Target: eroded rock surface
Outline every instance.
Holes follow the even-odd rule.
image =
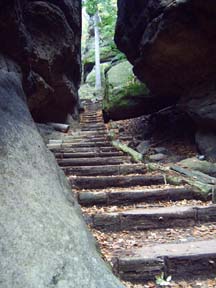
[[[76,114],[79,107],[78,93],[77,92],[80,80],[80,47],[81,25],[81,4],[79,0],[71,1],[67,0],[59,1],[53,0],[41,1],[17,0],[6,1],[0,0],[0,52],[6,54],[20,65],[23,75],[23,83],[29,107],[35,120],[43,122],[46,121],[65,121],[68,114]]]
[[[164,103],[157,101],[153,95],[149,93],[149,90],[146,85],[137,80],[132,71],[132,65],[127,61],[121,61],[111,64],[105,71],[105,93],[103,101],[103,114],[105,122],[107,122],[112,119],[113,120],[117,120],[131,118],[145,113],[150,114],[149,113],[157,111],[157,109],[164,107]]]
[[[58,167],[53,155],[48,151],[29,112],[29,108],[36,121],[64,121],[68,114],[75,114],[79,104],[77,92],[80,76],[80,0],[63,0],[59,1],[0,0],[0,188],[0,272],[0,286],[6,288],[78,288],[102,288],[118,288],[122,286],[102,260],[95,246],[94,241],[85,224],[74,196],[63,173]]]
[[[118,288],[123,286],[114,278],[110,270],[103,262],[96,251],[94,242],[85,225],[78,206],[63,173],[58,167],[53,156],[47,149],[31,117],[25,100],[25,96],[22,86],[22,76],[20,67],[7,58],[0,56],[0,173],[0,201],[1,205],[0,214],[0,268],[1,272],[0,279],[1,287],[8,288],[43,288],[47,287],[70,288],[85,287],[100,288]]]
[[[161,99],[169,105],[178,103],[181,108],[188,113],[199,129],[209,129],[215,133],[216,129],[216,91],[215,87],[216,77],[216,32],[214,28],[216,24],[216,2],[212,0],[203,1],[199,0],[186,0],[182,1],[162,0],[148,0],[142,1],[118,0],[118,18],[115,38],[118,48],[126,54],[129,60],[133,65],[134,72],[141,81],[145,82],[155,96]]]

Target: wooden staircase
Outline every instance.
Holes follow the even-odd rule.
[[[216,206],[209,202],[202,202],[189,187],[167,185],[164,180],[164,176],[160,173],[147,173],[144,164],[133,163],[130,157],[113,147],[108,135],[108,131],[103,121],[99,103],[88,102],[85,112],[81,116],[80,130],[77,132],[69,131],[61,141],[57,140],[50,141],[49,148],[55,155],[58,163],[68,177],[73,192],[76,193],[77,199],[83,208],[83,212],[88,225],[93,230],[112,238],[112,233],[116,233],[126,242],[129,234],[134,235],[134,243],[130,249],[118,248],[115,252],[115,244],[109,254],[114,273],[122,279],[133,283],[138,282],[143,283],[148,280],[152,280],[163,272],[165,276],[171,275],[173,279],[183,279],[187,281],[193,278],[207,278],[216,276]],[[161,240],[146,241],[146,233],[155,233]],[[212,232],[197,235],[192,231],[197,227],[202,227],[205,232],[210,230]],[[174,228],[178,235],[170,240],[168,234]],[[122,140],[130,139],[130,135],[125,135]],[[124,235],[123,231],[127,231],[125,241]]]

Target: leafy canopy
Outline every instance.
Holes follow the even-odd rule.
[[[116,21],[117,13],[117,1],[115,0],[85,0],[83,4],[86,8],[86,12],[91,16],[95,15],[97,11],[101,20],[100,23],[101,32],[103,36],[104,37],[113,35]]]
[[[83,3],[83,4],[86,8],[87,13],[91,16],[95,14],[98,11],[102,13],[107,13],[111,15],[116,14],[116,0],[84,0]],[[115,8],[115,11],[113,11],[113,8]]]

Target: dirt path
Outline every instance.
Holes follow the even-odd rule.
[[[197,198],[196,194],[187,187],[167,185],[164,181],[164,176],[159,173],[147,173],[144,164],[132,163],[131,158],[113,147],[109,138],[107,129],[103,122],[99,104],[87,103],[85,112],[81,117],[80,131],[76,132],[70,131],[63,141],[53,141],[48,145],[55,155],[59,164],[66,173],[83,211],[86,221],[99,243],[104,259],[110,263],[114,273],[122,279],[127,287],[212,287],[216,287],[216,243],[216,206],[209,202],[204,202]],[[131,135],[127,135],[128,140]]]

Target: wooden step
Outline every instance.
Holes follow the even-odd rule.
[[[91,111],[86,111],[86,112],[82,114],[82,116],[89,117],[93,116],[97,116],[97,113],[98,112],[94,111],[89,112]]]
[[[115,151],[111,152],[86,152],[76,153],[78,152],[72,153],[55,153],[55,157],[59,159],[70,158],[85,158],[104,157],[111,157],[122,156],[125,154],[122,152],[118,151]]]
[[[105,147],[70,147],[62,147],[62,145],[49,145],[47,146],[52,148],[49,148],[52,152],[57,153],[86,153],[91,152],[98,153],[118,151],[115,147],[111,146]]]
[[[132,173],[138,174],[142,174],[146,172],[146,169],[144,165],[140,164],[123,164],[125,165],[120,165],[96,166],[92,166],[72,167],[63,167],[63,171],[64,171],[66,175],[88,176],[106,176],[111,175],[109,176],[116,175],[121,175],[134,174]]]
[[[85,126],[83,127],[105,127],[105,124],[103,122],[93,123],[94,122],[85,123],[81,122],[80,125],[81,127]]]
[[[93,136],[77,137],[67,137],[66,139],[66,136],[63,140],[64,143],[79,142],[83,141],[88,142],[102,142],[106,141],[105,142],[109,140],[108,135],[107,137],[103,136],[105,137],[96,137],[94,134]]]
[[[101,121],[94,121],[96,122],[92,121],[92,122],[81,121],[80,124],[79,128],[80,126],[80,128],[84,127],[88,127],[90,126],[88,125],[93,126],[96,125],[94,126],[101,125]]]
[[[80,204],[84,206],[102,205],[124,205],[134,203],[144,202],[165,201],[163,200],[170,201],[178,201],[186,199],[193,199],[198,195],[191,190],[186,188],[177,188],[170,188],[164,189],[163,188],[157,189],[133,190],[126,191],[92,192],[78,192],[78,200]]]
[[[63,137],[63,142],[66,143],[73,142],[86,141],[101,142],[110,140],[110,139],[109,135],[106,134],[102,136],[93,135],[77,136],[68,136],[64,138]],[[133,139],[130,137],[119,137],[119,140],[126,141],[130,141]]]
[[[84,141],[82,140],[89,141],[99,141],[101,142],[109,140],[109,136],[105,135],[103,136],[87,135],[85,136],[70,136],[66,137],[63,139],[65,143],[69,142],[78,141]]]
[[[120,157],[103,157],[85,158],[77,158],[63,159],[59,159],[57,160],[58,164],[62,167],[69,166],[87,166],[106,165],[115,165],[129,162],[130,161],[130,157],[126,156],[122,156]]]
[[[105,141],[101,142],[94,142],[78,143],[65,143],[60,146],[64,149],[65,147],[65,149],[70,148],[77,148],[86,147],[84,148],[91,147],[108,147],[106,148],[111,147],[113,147],[111,143],[110,142],[106,142]]]
[[[193,279],[204,275],[206,277],[215,276],[216,272],[216,240],[207,240],[203,241],[198,241],[175,244],[161,244],[153,246],[147,246],[132,252],[136,255],[129,257],[127,256],[114,259],[114,265],[113,269],[114,273],[124,280],[129,281],[155,280],[155,277],[163,272],[165,277],[172,276],[172,279]]]
[[[94,149],[95,147],[98,148],[107,148],[109,149],[114,148],[110,142],[103,141],[101,142],[83,142],[85,143],[79,142],[70,143],[56,144],[48,144],[47,146],[51,151],[64,150],[65,148],[65,151],[71,148],[89,148]],[[116,152],[116,149],[115,150]]]
[[[157,185],[164,184],[164,178],[162,175],[148,176],[150,175],[136,176],[132,175],[134,176],[103,176],[95,178],[96,177],[76,177],[78,178],[69,177],[72,188],[73,187],[81,189],[97,189],[111,187],[127,187],[141,185],[139,186],[153,185]]]
[[[106,131],[97,131],[97,133],[90,131],[79,131],[78,133],[76,132],[72,133],[69,137],[78,137],[82,138],[87,137],[108,137],[108,135]]]
[[[97,127],[99,128],[95,127],[81,127],[81,131],[85,131],[98,133],[97,132],[97,131],[104,132],[105,132],[108,130],[104,127]]]
[[[176,227],[187,227],[204,222],[216,221],[216,205],[213,205],[205,207],[200,206],[196,207],[192,206],[179,206],[156,208],[138,209],[125,211],[117,213],[113,213],[95,214],[91,215],[92,227],[96,229],[110,231],[119,231],[124,230],[131,231],[153,229],[162,229]]]
[[[103,119],[100,117],[95,116],[91,117],[83,117],[81,118],[81,122],[87,121],[85,122],[91,123],[95,121],[97,121],[101,123],[102,122],[103,124]]]
[[[89,126],[87,125],[91,126],[95,126],[93,125],[98,126],[96,125],[101,126],[105,126],[105,123],[104,125],[103,121],[96,119],[94,120],[82,120],[80,123],[81,126]]]
[[[62,143],[63,144],[71,144],[86,143],[110,143],[109,139],[107,138],[95,138],[97,137],[93,138],[87,139],[89,138],[76,139],[70,140],[72,139],[64,139]]]

